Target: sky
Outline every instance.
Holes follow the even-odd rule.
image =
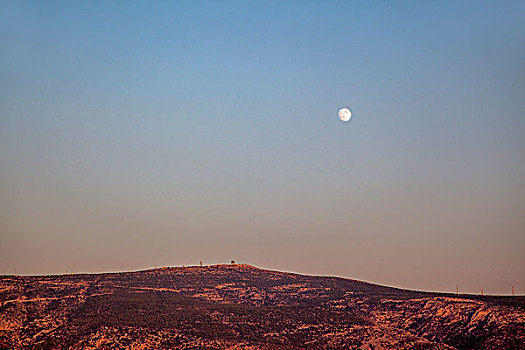
[[[524,1],[264,1],[5,1],[0,8],[0,274],[51,274],[137,270],[153,267],[224,263],[234,260],[264,268],[308,274],[340,276],[410,289],[456,292],[503,294],[525,293],[525,37]],[[336,115],[341,107],[352,109],[352,121],[343,124]]]

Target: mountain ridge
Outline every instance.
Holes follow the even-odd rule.
[[[202,266],[167,267],[120,273],[49,275],[45,276],[0,276],[0,348],[70,349],[93,348],[194,348],[217,349],[231,348],[276,349],[319,348],[334,349],[349,348],[372,349],[420,348],[445,349],[480,349],[521,348],[525,342],[525,323],[524,298],[520,296],[510,297],[462,295],[407,290],[333,276],[312,276],[262,269],[246,264],[221,264]]]

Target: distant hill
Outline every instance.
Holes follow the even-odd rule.
[[[231,264],[225,265],[162,268],[129,273],[85,274],[35,277],[7,276],[0,277],[0,349],[7,349],[229,349],[448,349],[525,349],[525,298],[443,294],[403,290],[344,278],[309,276],[258,269],[249,265]]]

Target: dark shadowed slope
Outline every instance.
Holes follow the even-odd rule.
[[[522,348],[525,343],[525,299],[521,297],[486,297],[429,293],[403,290],[342,278],[308,276],[264,270],[247,265],[232,264],[200,267],[165,268],[128,273],[94,274],[30,277],[5,276],[0,279],[0,348],[71,349],[100,348],[204,348],[213,349],[236,348],[289,349],[305,348],[392,349],[400,348],[439,349],[481,349]]]

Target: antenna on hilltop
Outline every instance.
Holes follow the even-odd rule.
[[[203,265],[202,259],[200,262],[200,267],[204,266]]]
[[[481,295],[483,296],[484,295],[483,290],[482,288],[481,290]]]
[[[459,287],[460,286],[456,285],[456,294],[459,294]]]
[[[512,287],[512,294],[514,297],[515,294],[515,290],[513,285]]]

